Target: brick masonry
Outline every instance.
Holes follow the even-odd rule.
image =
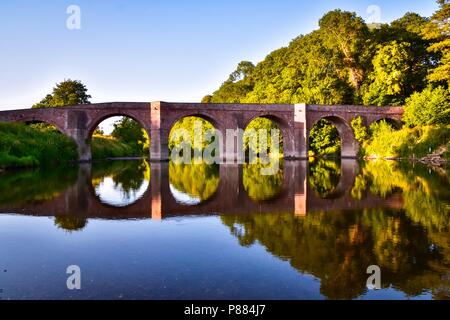
[[[154,102],[150,103],[130,102],[115,102],[42,109],[29,109],[5,111],[0,111],[0,122],[43,122],[51,124],[58,128],[61,132],[73,138],[77,144],[80,161],[91,161],[90,141],[93,132],[100,122],[110,117],[117,116],[127,116],[139,122],[147,132],[151,138],[150,159],[157,161],[163,161],[168,159],[168,146],[170,130],[177,121],[188,116],[197,116],[209,121],[224,134],[227,129],[245,129],[252,120],[258,117],[269,118],[277,123],[283,134],[284,152],[285,158],[292,159],[306,158],[308,153],[308,136],[315,123],[323,118],[327,119],[335,125],[339,132],[342,144],[342,157],[352,158],[357,156],[359,146],[354,137],[350,124],[351,120],[360,115],[366,125],[384,119],[390,119],[400,123],[404,110],[400,107],[373,107],[346,105],[264,104],[215,104]],[[238,156],[238,143],[234,140],[234,150],[223,152],[224,157],[228,160],[236,160]],[[227,146],[227,141],[223,141],[223,145]]]

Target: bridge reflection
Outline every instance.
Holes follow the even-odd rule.
[[[351,192],[359,169],[357,161],[345,159],[340,162],[340,176],[339,181],[331,193],[324,196],[314,188],[313,177],[308,175],[309,163],[305,161],[285,161],[278,181],[281,185],[276,187],[278,191],[264,198],[264,191],[257,190],[249,190],[249,184],[246,180],[246,171],[250,168],[237,165],[221,165],[217,169],[218,182],[213,184],[215,190],[207,190],[204,201],[191,205],[178,201],[171,190],[171,182],[168,163],[152,163],[150,167],[150,182],[149,187],[139,199],[128,205],[118,207],[102,202],[98,196],[92,184],[93,178],[91,164],[80,165],[76,182],[52,198],[29,201],[24,204],[0,202],[0,213],[40,216],[72,216],[86,218],[117,219],[161,219],[179,216],[220,214],[225,215],[265,213],[290,213],[301,217],[316,211],[367,209],[376,208],[399,209],[403,207],[402,193],[394,193],[384,198],[373,194],[366,190],[356,198]],[[261,176],[252,179],[261,182],[261,186],[265,187],[268,182]]]

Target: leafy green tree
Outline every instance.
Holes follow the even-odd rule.
[[[374,70],[369,77],[370,83],[363,97],[364,104],[369,105],[374,105],[383,106],[393,104],[399,105],[402,104],[406,95],[407,75],[410,69],[410,65],[409,61],[411,60],[409,52],[410,44],[406,42],[402,43],[394,42],[378,47],[378,51],[373,60],[373,64]]]
[[[446,83],[449,88],[450,86],[450,0],[438,0],[438,2],[440,9],[434,13],[429,22],[423,30],[423,36],[427,39],[433,41],[433,43],[428,49],[430,52],[439,54],[440,58],[440,63],[429,73],[429,79],[431,82]]]
[[[366,51],[369,38],[369,30],[363,19],[359,17],[354,13],[335,10],[324,15],[319,22],[320,29],[323,34],[324,44],[329,48],[343,61],[349,72],[349,78],[350,82],[356,90],[359,90],[365,75],[364,71],[367,55]]]
[[[368,134],[366,126],[363,124],[363,120],[362,117],[358,116],[351,121],[351,126],[353,130],[356,140],[361,144],[365,142],[368,138]]]
[[[42,108],[59,107],[73,105],[85,104],[89,104],[91,96],[87,94],[87,89],[85,85],[81,81],[68,79],[56,85],[53,89],[52,93],[48,95],[38,103],[32,106],[32,108]]]
[[[437,125],[442,124],[447,126],[450,122],[450,92],[441,86],[434,89],[428,86],[425,90],[419,93],[414,93],[411,97],[407,99],[405,107],[405,112],[402,120],[409,126],[426,125]]]
[[[251,75],[255,67],[251,62],[245,61],[241,61],[238,65],[236,70],[230,74],[229,78],[222,85],[213,95],[209,101],[216,103],[226,102],[231,103],[239,103],[246,95],[249,92],[253,89],[253,83]]]
[[[212,99],[213,96],[211,95],[207,95],[203,97],[201,103],[211,103]]]

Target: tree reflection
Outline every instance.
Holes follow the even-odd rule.
[[[243,185],[245,190],[247,194],[252,200],[257,201],[265,201],[273,199],[282,192],[283,186],[284,172],[283,167],[283,163],[280,163],[280,168],[275,175],[261,175],[261,169],[265,166],[269,166],[272,164],[266,165],[259,163],[256,164],[243,164]]]
[[[43,167],[37,170],[13,171],[0,174],[0,204],[3,206],[13,206],[29,204],[51,200],[55,198],[76,182],[78,170],[78,167],[63,167],[49,168]]]
[[[54,219],[54,224],[59,228],[69,232],[70,233],[83,230],[86,226],[88,222],[86,218],[85,218],[74,216],[66,215],[68,216],[56,216]]]
[[[105,177],[109,177],[114,181],[114,190],[120,190],[124,199],[130,199],[134,197],[136,192],[140,189],[145,181],[150,181],[150,164],[146,161],[114,161],[110,162],[102,162],[94,164],[92,170],[92,184],[95,189],[99,185],[104,181]]]
[[[337,187],[339,183],[341,176],[341,169],[340,162],[331,160],[321,159],[316,159],[309,163],[309,175],[308,179],[311,189],[315,192],[318,197],[323,198],[330,198],[334,196],[337,191]]]
[[[258,243],[266,247],[274,256],[287,261],[299,271],[311,274],[321,280],[321,293],[329,299],[353,299],[366,294],[367,266],[378,265],[382,269],[382,288],[393,287],[411,297],[430,292],[435,299],[450,299],[450,219],[448,199],[450,198],[447,174],[441,175],[420,165],[412,166],[387,162],[369,162],[364,166],[352,190],[352,195],[357,198],[361,197],[366,191],[384,197],[401,191],[404,201],[404,210],[369,209],[349,211],[308,212],[307,217],[297,217],[291,213],[221,216],[222,221],[239,241],[242,246],[249,246]],[[312,167],[311,185],[322,195],[328,196],[333,190],[338,170],[333,166],[322,163]]]
[[[174,188],[194,198],[200,199],[200,201],[204,201],[210,198],[216,191],[219,185],[220,179],[219,167],[217,164],[209,165],[205,163],[197,164],[185,164],[170,162],[169,165],[169,182]]]

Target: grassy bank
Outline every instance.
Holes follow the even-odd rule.
[[[8,123],[0,123],[0,168],[31,167],[35,166],[60,164],[69,162],[77,159],[77,154],[75,142],[69,138],[52,129],[38,129],[30,127],[24,124]]]
[[[403,127],[402,129],[396,130],[387,124],[382,122],[370,128],[370,138],[362,143],[361,153],[363,157],[380,158],[399,158],[408,159],[425,157],[439,149],[444,150],[442,157],[446,159],[450,159],[450,126],[423,126],[412,128]]]
[[[100,160],[109,158],[128,157],[139,156],[143,156],[140,154],[136,154],[132,146],[111,137],[103,136],[94,136],[91,143],[92,151],[92,158],[95,160]]]
[[[0,123],[0,170],[15,168],[47,166],[66,164],[77,160],[78,156],[75,142],[70,138],[51,128],[45,127],[35,127],[17,123]],[[134,150],[132,146],[110,137],[94,136],[92,140],[92,153],[93,159],[98,160],[109,158],[139,156]]]

